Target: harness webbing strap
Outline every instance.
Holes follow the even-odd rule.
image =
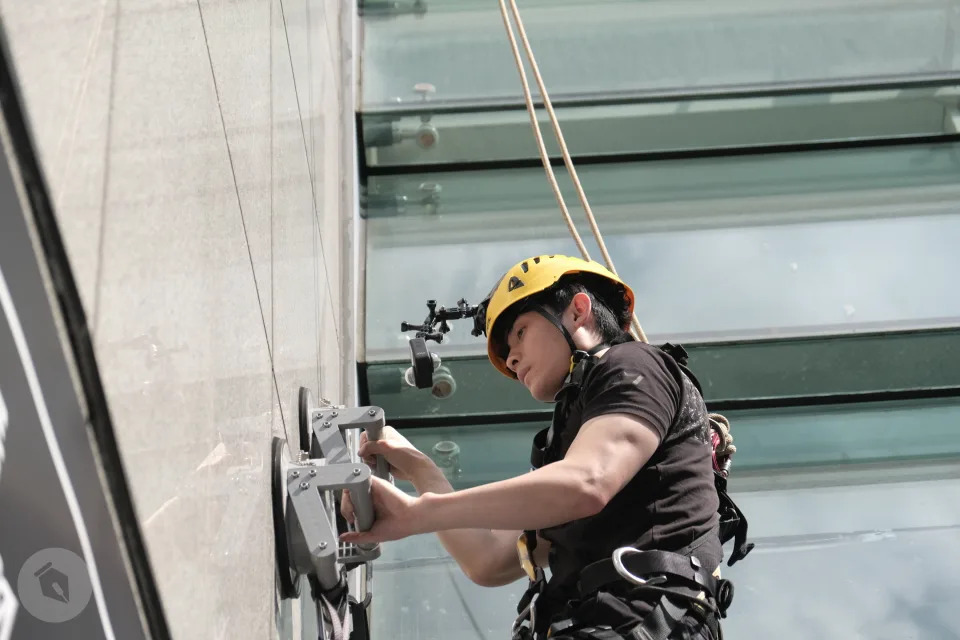
[[[679,604],[668,594],[663,594],[651,611],[636,625],[626,630],[618,631],[608,625],[596,626],[580,626],[572,619],[564,619],[551,624],[546,635],[547,639],[555,638],[559,640],[573,639],[608,640],[670,640],[684,619],[692,616],[705,624],[712,637],[718,640],[722,637],[722,633],[715,619],[706,618],[694,611],[695,607],[689,603]]]
[[[702,568],[695,557],[670,552],[650,550],[623,557],[623,565],[633,576],[642,577],[657,575],[667,575],[686,581],[691,588],[705,590],[714,598],[717,593],[717,580],[712,575]],[[580,575],[579,589],[582,596],[593,593],[609,583],[619,581],[623,579],[609,558],[593,563],[584,568]]]
[[[726,543],[731,537],[735,538],[733,550],[727,564],[731,566],[748,555],[754,547],[754,543],[747,543],[748,524],[745,516],[727,492],[727,479],[720,474],[715,472],[715,484],[718,494],[720,504],[719,508],[720,518],[720,537],[721,543]]]
[[[629,632],[629,638],[639,640],[667,640],[675,628],[686,614],[688,607],[680,607],[675,604],[664,594],[658,604],[644,619],[641,624]]]

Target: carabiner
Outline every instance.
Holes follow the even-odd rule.
[[[666,581],[665,576],[657,576],[646,579],[636,576],[626,568],[623,562],[624,555],[631,554],[640,554],[644,551],[625,546],[616,549],[612,555],[612,560],[614,567],[619,575],[630,582],[639,586],[659,584]]]
[[[511,628],[511,636],[513,640],[524,637],[520,635],[523,623],[529,620],[529,630],[532,638],[535,627],[535,604],[540,594],[536,592],[527,605],[518,615]]]

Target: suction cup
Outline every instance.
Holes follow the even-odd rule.
[[[291,562],[286,533],[285,518],[287,492],[284,480],[290,461],[286,440],[275,436],[272,441],[272,486],[273,520],[275,540],[275,559],[277,567],[278,585],[279,592],[282,599],[295,598],[299,596],[299,584],[294,573],[291,568]]]
[[[311,425],[314,413],[317,409],[309,389],[305,387],[300,387],[298,400],[299,408],[298,422],[299,430],[299,444],[301,451],[309,453],[310,447]]]

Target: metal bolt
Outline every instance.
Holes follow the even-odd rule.
[[[327,547],[327,543],[325,542],[320,542],[319,547],[322,550],[326,548]]]
[[[308,482],[301,482],[299,486],[300,486],[301,489],[308,489],[310,485],[309,484]]]
[[[331,422],[329,421],[325,421],[322,426],[325,428],[327,428],[331,426]]]
[[[356,477],[356,475],[360,475],[362,472],[360,468],[358,467],[353,469],[353,473]]]
[[[299,477],[299,471],[294,470],[294,471],[291,472],[291,476],[294,477]]]
[[[376,415],[377,412],[376,409],[370,409],[368,412],[369,415],[372,416]]]
[[[311,469],[309,472],[310,476],[315,476],[317,475],[317,471],[315,469]]]
[[[339,415],[337,411],[333,411],[331,414],[332,417],[337,417]]]

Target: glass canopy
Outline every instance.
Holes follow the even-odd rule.
[[[738,451],[731,487],[759,546],[750,560],[725,571],[738,585],[736,610],[724,627],[729,636],[746,637],[960,637],[950,577],[960,569],[960,513],[955,496],[960,488],[960,302],[956,280],[960,270],[960,57],[955,3],[899,0],[627,1],[525,0],[519,7],[578,171],[618,271],[637,292],[637,314],[652,343],[683,341],[710,407],[732,418]],[[483,342],[470,336],[468,322],[456,323],[437,351],[453,392],[440,396],[404,384],[410,334],[400,332],[400,322],[422,322],[428,298],[451,307],[462,297],[476,304],[509,266],[528,256],[576,251],[541,167],[496,1],[362,0],[362,103],[357,124],[365,259],[360,401],[382,406],[402,432],[446,468],[458,489],[526,472],[531,437],[549,418],[549,409],[487,364]],[[432,536],[419,536],[384,547],[372,624],[374,633],[399,639],[505,637],[523,583],[492,590],[470,584]],[[542,110],[538,114],[564,195],[593,258],[599,257]]]
[[[811,0],[767,2],[676,0],[583,2],[533,0],[519,6],[545,82],[557,107],[571,149],[579,156],[651,153],[946,135],[956,134],[956,97],[960,80],[954,6],[942,3],[877,0]],[[537,156],[497,2],[412,0],[383,1],[364,1],[361,142],[367,171],[384,172],[403,167],[535,160]]]

